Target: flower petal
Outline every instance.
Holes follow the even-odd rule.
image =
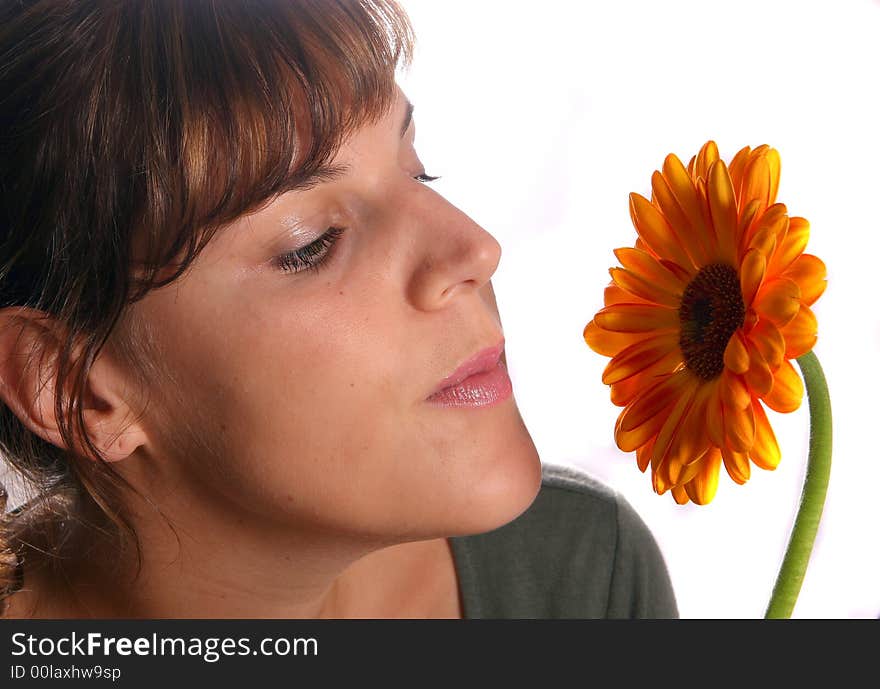
[[[748,454],[736,452],[726,447],[722,447],[721,450],[723,462],[727,472],[733,481],[740,485],[744,484],[750,477],[750,464]]]
[[[736,263],[736,247],[734,242],[737,232],[737,208],[735,195],[727,168],[723,161],[717,160],[711,167],[707,184],[709,206],[716,237],[718,249],[717,259],[729,265]]]
[[[615,356],[628,347],[647,337],[645,333],[623,333],[607,331],[599,327],[592,319],[584,328],[583,335],[585,342],[592,350],[601,355],[611,357]]]
[[[713,227],[708,197],[707,182],[704,178],[698,178],[695,183],[699,204],[706,228],[707,239],[705,240],[707,245],[710,249],[713,257],[717,256],[718,250],[717,236]]]
[[[706,451],[689,464],[682,466],[676,481],[677,486],[683,486],[694,479],[701,469],[701,460],[710,452],[715,448],[710,447],[706,447]]]
[[[801,301],[808,306],[813,305],[824,292],[827,286],[826,276],[828,272],[823,261],[814,255],[808,254],[801,254],[783,274],[783,277],[790,279],[797,283],[801,292]]]
[[[668,491],[672,487],[667,477],[659,471],[652,471],[651,477],[653,490],[658,494],[661,495]]]
[[[668,257],[680,265],[685,267],[693,265],[676,234],[663,215],[652,203],[637,193],[630,193],[630,214],[634,225],[640,237],[655,255],[663,257]]]
[[[624,407],[631,403],[635,398],[644,388],[644,378],[642,374],[637,374],[611,385],[610,388],[611,392],[610,397],[611,401],[615,406]]]
[[[617,406],[626,406],[632,402],[638,394],[654,384],[661,378],[673,373],[683,365],[682,356],[679,348],[669,350],[668,354],[638,373],[611,385],[611,401]]]
[[[709,450],[711,444],[706,430],[707,409],[711,396],[711,386],[703,384],[696,389],[693,402],[683,419],[668,452],[667,460],[669,477],[673,484],[685,483],[691,478],[683,473],[685,468],[699,461]]]
[[[713,448],[708,442],[699,445],[693,454],[684,455],[677,447],[670,450],[665,465],[670,483],[674,486],[687,484],[699,473],[703,459]],[[690,437],[685,433],[679,432],[678,436]],[[689,462],[683,461],[686,456]]]
[[[720,447],[725,445],[724,416],[722,399],[718,391],[718,387],[716,384],[714,393],[710,398],[707,404],[706,417],[706,423],[707,433],[711,442]]]
[[[679,158],[674,154],[668,154],[664,160],[662,168],[662,174],[683,210],[688,214],[693,228],[697,230],[705,219],[699,207],[694,180]]]
[[[649,332],[661,330],[673,330],[679,328],[679,318],[676,310],[654,305],[633,303],[629,304],[623,303],[606,307],[597,312],[594,318],[595,323],[601,328],[607,331],[630,333]]]
[[[691,260],[691,265],[695,267],[709,263],[710,250],[701,221],[695,226],[694,221],[682,207],[662,173],[656,172],[652,175],[652,188],[654,201],[668,221],[671,226],[675,228],[680,242]]]
[[[685,485],[686,493],[694,503],[700,505],[705,505],[710,503],[716,495],[721,462],[721,454],[718,450],[707,454],[701,461],[701,470],[694,479]]]
[[[740,277],[743,299],[746,308],[750,307],[764,278],[767,264],[763,253],[759,249],[752,248],[747,251],[741,265],[740,272]]]
[[[792,320],[797,314],[801,304],[800,300],[801,294],[800,289],[794,281],[787,278],[777,278],[763,283],[753,303],[753,307],[759,316],[768,318],[778,327],[782,328]]]
[[[623,430],[622,425],[627,413],[628,407],[618,417],[614,431],[615,442],[620,450],[624,452],[630,452],[634,451],[656,437],[665,422],[665,413],[646,419],[641,425],[629,430]]]
[[[749,355],[749,369],[743,375],[746,385],[755,393],[761,396],[767,395],[772,388],[773,382],[773,374],[765,358],[751,340],[747,338],[746,345]]]
[[[788,216],[784,213],[771,215],[771,211],[768,211],[759,223],[754,227],[754,231],[750,236],[748,240],[748,248],[758,249],[768,261],[774,254],[778,241],[784,237],[789,220]]]
[[[742,193],[742,185],[744,177],[745,167],[748,162],[751,151],[750,147],[746,146],[739,150],[735,155],[728,166],[730,176],[738,202],[740,209],[748,204],[743,202]]]
[[[728,445],[733,451],[748,452],[754,443],[755,433],[755,416],[753,410],[753,405],[749,404],[744,410],[735,410],[725,407],[724,413],[725,431]]]
[[[742,336],[738,330],[731,337],[726,347],[723,356],[724,366],[735,374],[743,374],[748,370],[749,362],[749,355]]]
[[[695,241],[706,250],[715,247],[715,235],[711,223],[711,218],[703,209],[697,185],[676,155],[670,154],[665,158],[662,170],[662,175],[678,204],[690,221],[689,228],[694,235],[691,241]]]
[[[671,493],[674,499],[677,504],[682,505],[686,504],[690,501],[686,491],[683,486],[673,486],[671,489]]]
[[[778,275],[785,271],[806,248],[810,233],[810,224],[805,218],[795,216],[789,218],[789,224],[782,241],[777,243],[777,248],[767,267],[773,275]]]
[[[742,193],[740,199],[740,207],[753,200],[759,200],[759,213],[763,213],[770,205],[771,182],[771,172],[770,167],[765,156],[761,155],[755,156],[756,148],[746,166],[743,180]]]
[[[773,386],[769,394],[763,396],[764,403],[776,412],[787,413],[793,412],[799,408],[803,399],[804,391],[804,384],[794,367],[788,360],[784,360],[774,374]]]
[[[651,462],[652,470],[655,474],[666,459],[672,442],[681,425],[682,419],[692,405],[697,385],[696,379],[689,376],[683,389],[665,419],[662,427],[657,436]]]
[[[750,332],[748,337],[767,363],[771,370],[775,370],[783,361],[785,354],[785,340],[778,328],[768,319],[760,319]]]
[[[749,453],[750,458],[759,467],[766,470],[772,470],[777,467],[781,458],[781,452],[774,433],[764,410],[759,401],[755,400],[751,408],[754,412],[755,426],[754,442]]]
[[[623,267],[649,281],[657,284],[664,290],[680,298],[689,282],[687,278],[683,279],[680,275],[668,268],[647,252],[632,248],[619,248],[613,251]]]
[[[607,365],[602,376],[603,383],[609,385],[623,380],[644,370],[670,353],[670,351],[678,347],[678,337],[675,333],[659,335],[637,342],[616,355]]]
[[[718,393],[725,407],[734,410],[741,410],[746,408],[751,401],[751,394],[742,376],[735,374],[728,370],[724,370],[718,384]]]
[[[664,258],[660,258],[659,261],[665,268],[678,277],[679,280],[685,285],[689,284],[690,282],[696,274],[696,272],[689,272],[671,260]]]
[[[634,248],[645,252],[651,255],[657,257],[650,248],[638,235],[634,244]]]
[[[745,251],[748,247],[748,239],[754,235],[759,220],[758,211],[760,203],[755,199],[746,205],[745,209],[741,211],[737,226],[736,246],[739,247],[739,256],[744,255]]]
[[[759,203],[755,213],[760,213],[741,236],[739,246],[741,254],[750,248],[757,248],[761,250],[768,262],[775,252],[777,244],[783,240],[789,221],[786,205],[782,204],[775,204],[761,213]]]
[[[620,421],[621,430],[627,431],[632,430],[645,423],[649,418],[659,415],[672,404],[683,391],[690,374],[683,371],[664,377],[645,389],[622,414]]]
[[[622,289],[649,302],[666,306],[677,309],[680,303],[680,298],[671,293],[667,292],[657,285],[646,280],[640,276],[624,268],[611,268],[609,271],[615,284]]]
[[[692,177],[702,177],[708,180],[710,167],[714,162],[720,159],[719,151],[715,142],[710,140],[702,146],[696,158],[695,165],[692,172]]]
[[[817,340],[818,324],[815,314],[808,306],[802,304],[796,317],[780,330],[785,340],[785,357],[789,359],[795,359],[812,350]]]
[[[775,203],[779,186],[781,167],[781,161],[779,153],[776,149],[770,148],[765,155],[765,159],[768,165],[770,173],[770,186],[768,200],[769,205]]]
[[[643,473],[645,472],[650,463],[654,445],[654,439],[651,439],[636,450],[637,462],[639,470]]]
[[[604,290],[604,305],[609,306],[618,303],[631,303],[636,302],[641,303],[652,304],[655,302],[644,299],[630,293],[611,282]]]

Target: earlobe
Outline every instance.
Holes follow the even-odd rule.
[[[109,462],[116,462],[127,458],[139,447],[145,443],[145,437],[137,422],[133,422],[130,426],[121,430],[113,430],[116,426],[109,423],[102,412],[92,409],[84,409],[83,413],[86,426],[89,430],[89,434],[93,442],[105,460]]]
[[[113,462],[122,460],[128,457],[147,442],[146,434],[139,418],[135,414],[129,400],[114,392],[121,383],[112,365],[103,357],[99,355],[93,363],[88,377],[86,393],[83,402],[83,417],[91,439],[106,461]]]
[[[0,310],[0,398],[31,431],[56,446],[67,450],[71,449],[63,439],[55,411],[55,399],[57,380],[58,353],[63,346],[57,322],[42,312],[26,308],[8,308]],[[107,461],[118,461],[125,458],[147,441],[137,417],[125,428],[122,424],[132,416],[128,401],[113,392],[116,387],[113,368],[99,356],[93,363],[89,373],[83,398],[83,418],[91,441]],[[82,443],[73,450],[81,456],[91,456]],[[67,409],[67,394],[62,408]]]

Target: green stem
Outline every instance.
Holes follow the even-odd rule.
[[[802,584],[822,514],[830,475],[832,440],[832,419],[830,401],[826,380],[819,362],[814,353],[810,352],[797,359],[803,375],[809,403],[810,421],[810,439],[806,475],[800,505],[791,534],[788,546],[765,615],[766,619],[790,618]]]

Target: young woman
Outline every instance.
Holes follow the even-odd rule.
[[[503,331],[490,280],[502,254],[497,240],[427,186],[432,178],[415,151],[413,107],[395,81],[396,69],[411,62],[413,35],[405,14],[391,0],[27,0],[0,3],[0,397],[0,447],[8,472],[27,484],[18,505],[8,506],[0,539],[0,581],[7,617],[517,617],[676,616],[675,601],[661,554],[646,527],[622,498],[578,473],[542,463],[516,406],[505,364]]]

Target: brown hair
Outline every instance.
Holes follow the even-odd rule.
[[[66,450],[33,434],[6,405],[0,405],[0,453],[11,471],[33,487],[24,505],[0,521],[0,606],[20,578],[20,562],[36,563],[41,552],[55,562],[89,525],[116,536],[121,544],[137,535],[118,508],[120,491],[129,488],[106,461],[92,461],[69,448],[84,447],[92,457],[101,458],[88,436],[81,404],[91,364],[108,341],[141,367],[140,341],[128,323],[128,307],[150,291],[180,277],[219,228],[315,175],[356,128],[381,116],[392,104],[397,66],[411,64],[414,39],[408,18],[393,0],[20,0],[0,4],[0,308],[31,307],[64,328],[62,342],[52,354],[56,410]],[[41,366],[47,351],[34,352]],[[0,488],[0,513],[7,501]],[[101,523],[83,517],[98,514]]]

